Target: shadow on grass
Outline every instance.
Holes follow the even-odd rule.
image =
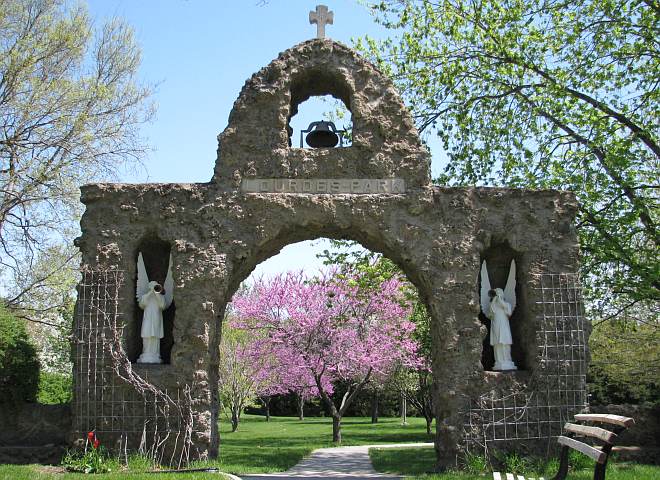
[[[435,450],[432,447],[428,448],[387,449],[373,448],[369,450],[369,455],[375,470],[379,472],[397,474],[404,473],[408,475],[417,475],[427,473],[433,473],[434,466],[436,461]]]

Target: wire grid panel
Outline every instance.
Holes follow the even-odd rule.
[[[120,270],[93,270],[83,269],[81,282],[78,287],[78,300],[75,322],[74,395],[74,433],[81,436],[93,430],[100,434],[140,437],[149,432],[178,432],[181,427],[181,418],[175,414],[163,415],[168,411],[164,401],[154,391],[138,391],[121,378],[116,364],[109,352],[112,340],[123,337],[125,322],[119,310],[121,286],[125,275]],[[180,399],[180,391],[176,390],[173,400],[178,403]],[[165,391],[165,397],[170,395]]]
[[[532,372],[530,379],[525,386],[499,397],[491,393],[470,401],[470,408],[465,417],[464,434],[468,446],[475,443],[485,447],[491,442],[532,439],[551,439],[560,435],[566,422],[587,406],[586,385],[587,353],[587,339],[580,283],[578,274],[540,274],[536,280],[535,298],[538,309],[536,337],[538,348],[538,366]]]

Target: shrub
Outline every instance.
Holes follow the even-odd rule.
[[[522,456],[517,453],[513,452],[506,455],[504,461],[504,463],[508,472],[519,473],[526,473],[530,467],[530,463],[528,459]]]
[[[25,402],[35,402],[39,384],[39,364],[35,347],[30,341],[24,321],[17,318],[0,305],[0,404],[11,404],[15,405]]]
[[[58,404],[70,402],[72,397],[72,379],[71,375],[49,372],[41,372],[39,380],[38,402],[44,404]]]

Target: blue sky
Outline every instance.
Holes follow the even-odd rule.
[[[117,16],[125,19],[133,26],[143,54],[141,77],[144,82],[156,84],[154,98],[158,110],[153,121],[143,127],[143,132],[153,149],[145,160],[143,169],[122,176],[121,182],[207,182],[211,177],[216,157],[217,135],[225,129],[231,108],[243,85],[249,77],[276,57],[278,53],[296,44],[316,36],[316,26],[308,24],[308,14],[320,2],[296,0],[271,0],[264,2],[257,0],[230,1],[219,0],[88,0],[90,13],[98,27],[109,17]],[[335,0],[324,2],[334,13],[334,24],[326,27],[326,36],[351,46],[351,39],[367,34],[377,38],[385,38],[387,31],[374,23],[366,7],[354,0]],[[254,273],[269,274],[287,269],[317,269],[319,264],[314,255],[325,248],[325,243],[316,241],[287,247],[280,254],[261,264]],[[298,123],[303,126],[319,117],[319,105],[301,105]],[[438,172],[440,162],[434,158],[433,171]],[[432,152],[438,145],[431,144]]]

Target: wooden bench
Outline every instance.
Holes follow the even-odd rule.
[[[552,480],[564,480],[568,473],[568,465],[569,449],[574,449],[590,457],[596,462],[593,480],[604,480],[607,462],[615,442],[620,434],[635,423],[632,418],[606,414],[579,414],[574,416],[576,421],[602,424],[606,424],[613,431],[597,426],[593,426],[570,423],[566,423],[564,427],[565,434],[571,436],[558,436],[558,442],[562,447],[560,457],[559,471]],[[493,480],[536,480],[532,478],[526,479],[522,476],[509,473],[503,474],[499,472],[493,472]],[[601,445],[593,446],[575,439],[572,437],[588,437],[596,440]],[[542,477],[537,480],[544,480]]]

